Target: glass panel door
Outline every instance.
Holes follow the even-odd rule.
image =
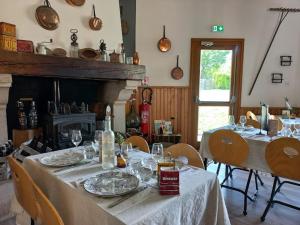
[[[202,137],[204,131],[212,129],[223,126],[227,124],[228,118],[230,111],[230,101],[232,93],[232,86],[233,58],[233,49],[218,49],[217,47],[213,47],[213,49],[201,49],[200,52],[199,96],[198,101],[199,106],[198,109],[198,131],[197,140],[200,141]]]

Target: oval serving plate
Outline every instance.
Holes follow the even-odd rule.
[[[46,156],[40,159],[40,163],[46,166],[57,167],[61,167],[70,166],[76,164],[80,162],[84,159],[84,155],[78,152],[65,152],[67,153],[53,154],[55,155]]]
[[[84,189],[88,192],[92,194],[104,197],[112,197],[124,195],[129,193],[136,189],[139,185],[139,179],[135,176],[131,174],[123,172],[117,171],[108,171],[110,172],[105,172],[94,177],[87,179],[84,183]]]

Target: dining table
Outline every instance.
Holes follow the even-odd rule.
[[[267,144],[276,139],[282,137],[279,135],[271,137],[267,135],[267,131],[258,129],[252,127],[238,128],[234,128],[228,125],[229,126],[224,126],[214,129],[209,130],[204,132],[202,136],[199,152],[204,159],[213,160],[213,157],[210,151],[208,141],[211,134],[216,131],[221,129],[225,129],[232,130],[240,135],[247,141],[249,148],[249,152],[246,161],[242,163],[243,167],[260,171],[266,173],[272,173],[272,172],[266,161],[265,156],[265,151]]]
[[[213,173],[207,171],[203,169],[185,165],[179,170],[180,190],[180,194],[172,196],[160,195],[157,183],[157,179],[154,174],[150,180],[144,181],[141,178],[138,186],[143,187],[140,191],[128,196],[105,197],[92,194],[86,191],[83,185],[86,180],[106,172],[102,167],[97,157],[82,163],[76,165],[63,168],[58,168],[45,165],[41,163],[43,158],[56,154],[62,154],[76,152],[83,152],[82,147],[66,149],[27,157],[22,164],[37,184],[53,204],[62,218],[65,225],[142,225],[230,225],[230,221],[217,176]],[[137,162],[151,158],[152,155],[135,149],[131,149],[128,154],[128,162]],[[113,168],[112,171],[121,171],[126,172],[130,166],[126,168]]]

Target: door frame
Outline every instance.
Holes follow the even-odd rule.
[[[190,107],[190,113],[191,117],[190,122],[190,126],[188,138],[190,144],[199,149],[199,144],[201,144],[197,141],[197,137],[198,127],[198,109],[197,98],[199,90],[199,85],[200,63],[200,58],[201,42],[216,42],[220,44],[229,45],[235,45],[239,46],[236,53],[236,73],[234,76],[236,87],[234,91],[236,98],[237,98],[233,110],[234,114],[237,118],[240,113],[241,107],[242,78],[243,74],[243,68],[244,46],[244,39],[222,38],[191,38],[191,47],[190,70],[190,87],[189,98],[191,102]]]

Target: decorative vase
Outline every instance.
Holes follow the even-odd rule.
[[[137,52],[136,51],[133,55],[133,64],[135,65],[139,65],[140,64],[140,60],[139,56]]]

